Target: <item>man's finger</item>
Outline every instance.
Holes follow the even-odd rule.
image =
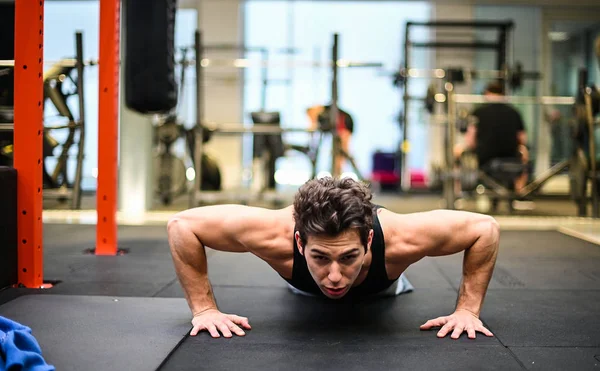
[[[468,327],[466,328],[468,336],[470,339],[474,339],[476,338],[476,334],[475,329],[471,327]]]
[[[190,336],[196,336],[200,331],[204,329],[204,326],[200,325],[194,325],[194,326],[190,333]]]
[[[483,326],[479,326],[476,330],[484,334],[489,337],[493,337],[494,336],[493,333]]]
[[[219,338],[220,336],[219,332],[218,332],[216,327],[214,324],[210,324],[206,327],[209,332],[213,338]]]
[[[227,317],[233,322],[236,324],[240,325],[247,329],[251,329],[248,318],[235,315],[228,315]]]
[[[439,327],[444,325],[448,322],[447,321],[445,317],[437,317],[439,318],[429,320],[424,324],[419,327],[424,330],[430,329],[433,327]]]
[[[464,330],[463,326],[461,325],[456,325],[453,332],[451,336],[452,339],[458,339]]]
[[[218,329],[220,330],[224,337],[229,338],[233,337],[232,336],[232,334],[229,328],[225,323],[221,322],[217,324]]]
[[[454,327],[454,323],[446,323],[440,330],[437,335],[438,337],[442,338],[446,336],[450,330]]]
[[[225,323],[232,332],[239,336],[244,336],[245,334],[245,332],[243,330],[230,320],[226,320]]]

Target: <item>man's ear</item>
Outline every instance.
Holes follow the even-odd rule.
[[[296,231],[294,235],[294,237],[296,241],[297,247],[301,255],[304,255],[304,247],[301,240],[300,233],[299,231]]]
[[[368,252],[371,248],[372,243],[374,234],[374,232],[372,228],[369,232],[368,236],[367,245],[367,249],[366,253],[368,253]]]

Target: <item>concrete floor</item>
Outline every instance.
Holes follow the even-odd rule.
[[[428,193],[421,193],[401,194],[393,192],[379,192],[374,194],[373,201],[393,211],[401,213],[410,213],[445,208],[445,202],[440,194]],[[512,215],[523,216],[560,216],[577,217],[577,212],[574,202],[566,197],[546,197],[533,200],[533,208],[526,210],[516,210]],[[462,210],[493,215],[510,215],[507,203],[501,203],[494,213],[489,210],[489,202],[482,202],[473,198],[465,198],[456,205]],[[283,193],[267,195],[264,200],[249,200],[246,204],[271,208],[292,204],[294,192]],[[162,205],[157,198],[150,211],[165,212],[175,212],[189,208],[189,198],[186,194],[174,199],[171,205]],[[206,203],[241,203],[240,198],[246,198],[243,191],[230,191],[224,195],[218,196],[212,194],[208,197],[211,201]],[[44,210],[68,210],[70,205],[53,200],[46,200],[44,204]],[[86,194],[82,199],[82,210],[94,210],[96,206],[95,194]],[[269,201],[275,197],[281,202],[277,205]],[[591,204],[588,208],[588,215],[591,215]]]

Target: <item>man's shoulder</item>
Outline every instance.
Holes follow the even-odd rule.
[[[288,262],[293,256],[293,237],[294,231],[293,212],[293,208],[291,206],[280,209],[261,209],[259,217],[252,223],[253,227],[247,231],[246,237],[242,237],[245,241],[249,252],[264,260],[278,270],[282,269],[280,265]]]
[[[388,251],[392,250],[395,245],[397,245],[401,236],[404,223],[402,221],[403,218],[402,215],[389,210],[384,208],[378,208],[376,211],[376,215],[383,234],[384,243],[386,247],[386,256]]]
[[[438,233],[435,229],[435,225],[442,223],[447,216],[442,215],[444,210],[434,210],[403,214],[392,212],[384,209],[379,216],[384,236],[386,262],[405,267],[419,260],[422,256],[422,247],[424,241],[429,241]]]

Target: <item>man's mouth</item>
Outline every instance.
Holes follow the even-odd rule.
[[[333,288],[325,287],[325,291],[331,296],[339,296],[343,295],[346,291],[346,287],[340,288]]]

